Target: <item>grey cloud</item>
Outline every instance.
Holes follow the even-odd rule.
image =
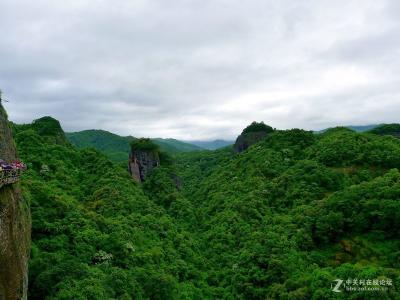
[[[365,124],[369,122],[394,122],[399,111],[398,97],[400,92],[396,78],[400,65],[398,58],[399,50],[400,23],[398,1],[353,0],[349,1],[232,1],[162,0],[144,1],[71,1],[63,3],[49,0],[4,0],[0,4],[3,17],[0,21],[0,87],[11,101],[7,106],[11,119],[17,122],[28,122],[43,115],[51,115],[61,120],[66,131],[101,128],[125,135],[172,137],[184,139],[234,138],[252,120],[262,120],[278,128],[300,127],[310,129],[342,124]]]

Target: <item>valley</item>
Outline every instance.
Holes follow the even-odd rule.
[[[299,129],[287,130],[268,129],[261,140],[255,140],[238,154],[230,146],[213,151],[198,151],[167,154],[141,183],[136,183],[122,164],[111,162],[107,156],[92,148],[78,149],[70,143],[57,120],[48,117],[36,120],[32,125],[13,125],[14,136],[21,159],[29,166],[22,179],[23,196],[29,201],[32,214],[32,246],[29,270],[29,299],[301,299],[345,299],[343,294],[332,294],[331,284],[336,278],[389,279],[392,284],[380,299],[392,299],[398,295],[395,287],[399,277],[398,264],[400,205],[400,140],[392,136],[355,132],[347,128],[333,128],[320,135]],[[243,131],[244,135],[265,128],[254,123]],[[355,292],[350,299],[364,299],[370,292]]]

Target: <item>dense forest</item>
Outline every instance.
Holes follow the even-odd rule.
[[[29,299],[295,299],[399,299],[400,271],[400,139],[376,132],[358,133],[346,128],[334,128],[318,134],[298,129],[281,131],[268,127],[268,137],[240,153],[235,153],[231,146],[213,151],[203,151],[169,154],[168,159],[153,171],[143,184],[134,183],[126,169],[95,149],[78,149],[68,141],[58,121],[46,116],[29,125],[12,125],[20,157],[29,165],[22,181],[24,195],[30,202],[32,217],[32,246],[29,277]],[[336,279],[364,282],[378,280],[384,284],[385,291],[332,292],[332,286]],[[177,177],[182,181],[179,187],[175,181]]]

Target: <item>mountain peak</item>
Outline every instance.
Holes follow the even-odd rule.
[[[32,128],[41,136],[58,144],[67,144],[68,142],[66,138],[65,134],[60,124],[60,122],[52,117],[48,116],[44,116],[44,117],[34,120],[32,124]]]

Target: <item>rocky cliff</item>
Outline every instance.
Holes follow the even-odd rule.
[[[252,145],[264,139],[270,133],[274,131],[274,130],[271,126],[266,125],[262,122],[258,123],[257,122],[253,122],[243,130],[243,132],[238,136],[234,145],[234,148],[236,152],[241,152],[245,150]]]
[[[28,203],[23,199],[20,188],[19,183],[10,185],[6,185],[0,188],[0,300],[4,300],[27,299],[28,273],[28,264],[30,248],[30,215]],[[7,115],[3,107],[0,102],[0,159],[7,161],[13,161],[17,159],[17,154],[10,127],[8,122]]]
[[[241,152],[245,150],[252,145],[260,141],[266,137],[268,133],[262,132],[252,132],[250,133],[242,134],[238,136],[234,145],[234,148],[236,152]]]
[[[145,179],[151,172],[154,168],[160,165],[160,161],[159,152],[158,146],[149,140],[151,139],[146,139],[142,138],[134,141],[131,144],[131,151],[129,157],[129,163],[128,165],[130,173],[136,182],[143,182]]]

